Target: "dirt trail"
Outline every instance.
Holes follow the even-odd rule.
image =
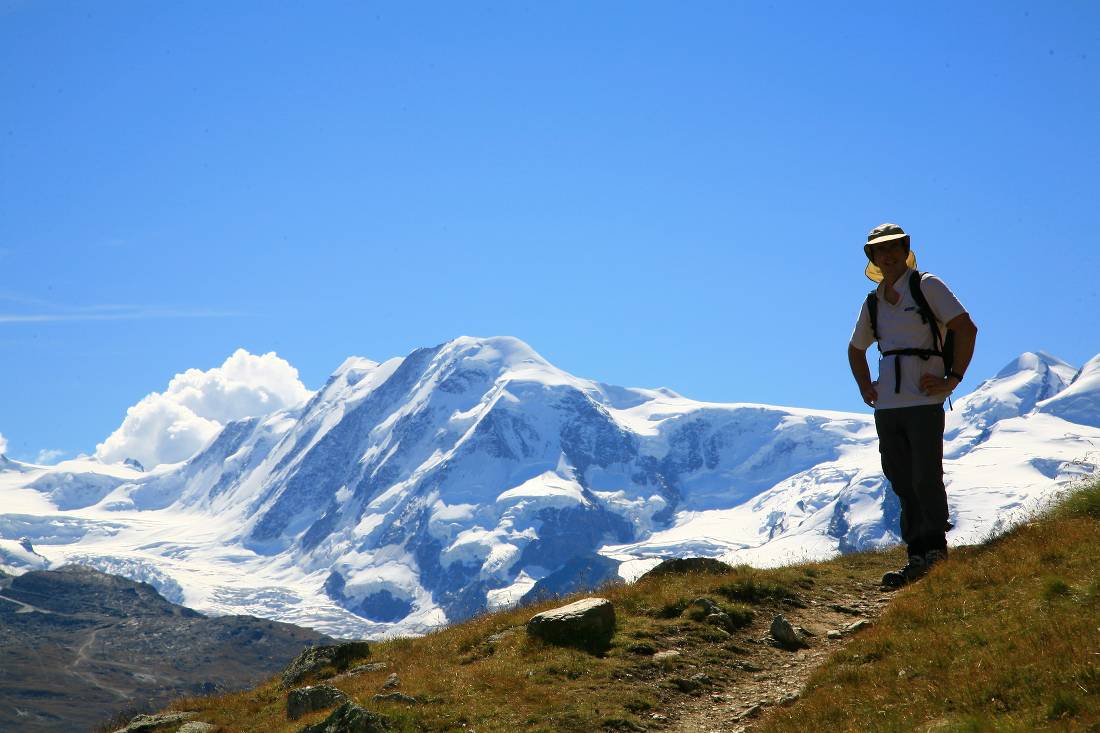
[[[17,605],[21,608],[15,612],[19,614],[36,612],[40,613],[49,614],[55,613],[52,611],[28,604],[13,598],[0,594],[0,600],[7,601]]]
[[[791,652],[774,646],[767,637],[773,615],[758,619],[749,632],[758,643],[752,644],[749,655],[730,660],[742,675],[733,683],[695,698],[686,697],[664,730],[673,733],[751,733],[758,717],[769,707],[794,703],[813,670],[829,656],[852,640],[852,633],[845,633],[839,638],[828,638],[829,630],[842,630],[861,619],[874,623],[892,596],[876,584],[862,583],[842,590],[827,589],[804,608],[790,608],[782,613],[796,628],[801,626],[813,635],[805,637],[809,648]]]
[[[95,643],[98,635],[102,628],[97,628],[90,631],[88,637],[76,650],[76,656],[69,666],[68,672],[73,675],[83,680],[92,686],[110,693],[122,700],[133,700],[132,692],[118,688],[106,682],[93,671],[84,671],[77,668],[82,666],[87,667],[94,667],[96,663],[95,659],[89,655],[89,650]]]

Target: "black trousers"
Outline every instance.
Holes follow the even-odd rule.
[[[910,554],[922,555],[931,549],[946,549],[946,533],[950,526],[948,522],[949,514],[942,464],[945,415],[942,405],[925,405],[874,411],[883,471],[900,503],[900,531]]]

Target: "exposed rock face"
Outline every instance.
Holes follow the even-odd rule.
[[[537,614],[528,621],[527,630],[529,634],[554,644],[566,645],[589,646],[606,644],[614,633],[615,621],[614,605],[608,600],[600,598],[588,598],[554,609]]]
[[[177,724],[187,722],[198,715],[193,712],[179,712],[154,715],[139,715],[132,719],[126,727],[120,729],[115,733],[151,733],[162,726]]]
[[[217,727],[212,724],[200,721],[193,721],[186,723],[177,730],[176,733],[216,733]]]
[[[282,673],[282,687],[288,689],[309,675],[317,672],[327,666],[333,667],[338,672],[344,672],[352,662],[370,656],[370,648],[368,642],[349,642],[341,644],[328,646],[318,646],[309,648],[300,653]]]
[[[337,688],[326,684],[322,684],[291,690],[287,695],[287,719],[295,720],[311,712],[326,709],[348,701],[347,695]]]
[[[386,733],[391,730],[391,726],[387,718],[370,712],[353,702],[349,701],[344,703],[334,711],[328,718],[314,725],[303,727],[299,733]]]
[[[304,646],[334,641],[327,636],[287,624],[243,616],[211,618],[165,600],[150,585],[70,565],[57,571],[33,571],[3,581],[8,586],[0,589],[0,697],[0,730],[73,731],[90,730],[128,705],[143,704],[155,709],[179,697],[245,689],[280,671]],[[131,732],[150,728],[137,717],[127,729]]]

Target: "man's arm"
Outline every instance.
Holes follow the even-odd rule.
[[[952,366],[952,371],[958,374],[965,374],[973,355],[976,341],[977,328],[968,314],[964,312],[954,318],[946,324],[947,328],[954,332],[954,362]],[[946,395],[953,391],[958,385],[960,380],[952,376],[943,378],[930,374],[924,374],[921,379],[921,389],[931,395]]]
[[[848,348],[848,357],[851,370],[859,388],[862,397],[865,403],[873,407],[877,400],[877,391],[871,379],[870,372],[866,358],[866,349],[860,349],[849,343]]]

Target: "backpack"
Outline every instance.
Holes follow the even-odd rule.
[[[945,377],[953,368],[954,346],[954,332],[950,330],[942,337],[934,314],[921,289],[922,272],[914,270],[909,277],[910,292],[917,306],[922,322],[929,325],[932,335],[932,349],[905,348],[882,351],[880,342],[879,347],[882,356],[895,356],[895,393],[900,392],[901,370],[900,356],[905,355],[919,356],[924,361],[935,355],[943,358]],[[879,342],[877,315],[877,288],[868,294],[866,302],[872,330],[875,341]],[[950,395],[948,399],[950,405]]]

